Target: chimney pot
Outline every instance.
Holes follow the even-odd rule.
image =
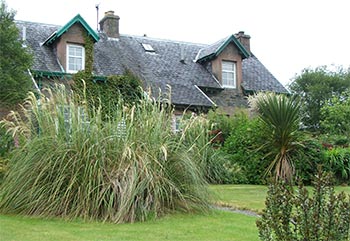
[[[114,15],[114,11],[110,10],[110,11],[105,12],[105,16],[108,15]]]

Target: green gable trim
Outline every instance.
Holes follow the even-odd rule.
[[[69,79],[73,76],[72,75],[64,72],[55,72],[47,71],[33,70],[31,71],[32,73],[34,78],[40,78],[44,77],[51,78],[65,78]]]
[[[99,36],[87,23],[81,16],[82,15],[78,14],[65,25],[61,28],[52,34],[44,43],[44,45],[48,45],[52,44],[52,43],[66,32],[68,31],[68,30],[73,24],[78,23],[79,23],[84,27],[88,34],[90,36],[93,38],[94,42],[97,42],[99,40]]]
[[[44,78],[42,77],[51,78],[64,79],[69,80],[72,78],[73,74],[70,73],[60,72],[43,71],[37,70],[31,70],[32,73],[34,78]],[[106,76],[102,76],[94,75],[93,77],[93,81],[96,82],[100,81],[105,82],[107,81],[107,77]]]
[[[235,44],[239,51],[242,55],[243,58],[247,58],[251,55],[249,53],[240,42],[236,39],[234,35],[231,35],[218,49],[215,54],[215,57],[217,57],[227,46],[228,45],[232,42]]]
[[[222,52],[230,43],[234,43],[238,50],[242,56],[243,60],[244,58],[248,58],[250,55],[250,54],[245,48],[236,38],[234,35],[231,35],[225,42],[218,47],[216,51],[212,53],[197,60],[199,62],[205,62],[213,59],[219,56]]]

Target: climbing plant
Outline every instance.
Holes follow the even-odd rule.
[[[91,37],[86,32],[84,35],[85,47],[84,45],[85,51],[85,71],[91,74],[92,74],[93,70],[93,58],[94,60],[93,51],[93,47],[94,43]]]
[[[120,98],[127,104],[131,104],[137,101],[141,96],[142,92],[140,80],[128,70],[124,75],[114,75],[106,77],[96,76],[93,75],[93,62],[94,58],[93,45],[94,43],[92,39],[89,35],[85,34],[84,36],[85,44],[85,69],[76,73],[73,77],[73,83],[72,87],[77,96],[85,96],[91,107],[101,105],[105,107],[105,110],[115,109],[117,103]]]

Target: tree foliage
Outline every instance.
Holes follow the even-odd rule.
[[[339,96],[334,97],[326,104],[321,108],[321,127],[324,132],[337,135],[345,136],[349,142],[350,138],[350,88],[345,92],[344,92]]]
[[[26,96],[31,87],[31,82],[27,73],[28,69],[31,67],[32,61],[32,57],[26,48],[22,48],[22,44],[19,38],[19,32],[14,22],[15,12],[7,8],[5,1],[1,0],[0,3],[0,71],[0,84],[1,88],[0,97],[0,102],[8,106],[16,104],[22,101]]]
[[[319,130],[321,118],[321,108],[329,102],[333,97],[340,96],[346,89],[350,87],[350,70],[345,70],[341,67],[334,71],[329,70],[326,66],[322,66],[315,69],[304,69],[300,75],[296,77],[296,78],[290,86],[291,93],[301,96],[303,104],[302,109],[302,120],[304,125],[311,130]]]

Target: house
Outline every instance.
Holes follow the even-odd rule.
[[[242,32],[228,36],[210,45],[151,38],[146,36],[134,36],[119,33],[119,17],[115,15],[113,11],[108,11],[100,22],[100,30],[97,34],[80,15],[76,16],[64,26],[20,21],[16,21],[25,45],[34,53],[34,64],[31,71],[35,80],[39,86],[58,78],[64,79],[84,68],[87,52],[86,48],[87,38],[93,41],[93,74],[97,76],[97,80],[110,75],[122,75],[128,70],[141,79],[145,88],[150,87],[155,93],[159,90],[167,92],[167,86],[171,86],[171,99],[177,110],[182,111],[186,109],[194,111],[206,111],[211,108],[218,106],[230,113],[237,107],[247,106],[245,96],[258,91],[271,91],[281,93],[288,92],[281,83],[270,73],[253,53],[250,48],[250,36]]]

